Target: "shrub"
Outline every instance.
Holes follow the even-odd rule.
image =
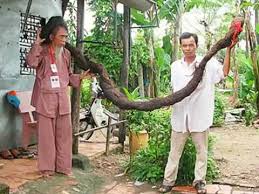
[[[91,102],[91,80],[83,80],[81,88],[81,107],[83,107],[84,108],[89,106]]]
[[[139,150],[132,159],[129,164],[130,169],[129,172],[132,177],[136,180],[143,181],[147,181],[153,183],[163,179],[164,172],[165,166],[167,162],[168,155],[170,148],[170,136],[171,132],[170,119],[171,111],[162,109],[149,112],[130,111],[128,118],[130,124],[129,128],[137,126],[139,128],[144,127],[148,132],[150,137],[148,146],[144,149]],[[177,184],[188,184],[192,182],[194,178],[194,171],[196,150],[191,140],[192,139],[188,139],[185,146],[182,157],[180,161]],[[208,162],[207,179],[208,181],[212,180],[218,176],[218,170],[216,164],[212,156],[211,152],[212,148],[213,138],[209,135],[209,151]]]
[[[216,93],[215,98],[215,106],[213,120],[213,125],[216,126],[221,126],[224,122],[224,109],[225,111],[224,99],[222,95],[218,93]]]

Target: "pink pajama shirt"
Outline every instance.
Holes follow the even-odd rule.
[[[31,104],[36,108],[38,123],[38,166],[40,171],[54,171],[67,174],[71,173],[72,165],[72,138],[71,113],[71,108],[68,93],[68,86],[79,87],[80,85],[80,78],[78,74],[72,74],[70,66],[71,64],[71,57],[70,53],[67,49],[63,48],[59,57],[55,61],[57,71],[54,73],[51,67],[52,62],[48,45],[39,46],[38,44],[34,44],[27,56],[26,62],[31,67],[36,69],[36,77],[33,90]],[[59,87],[53,87],[51,80],[54,76],[59,77]]]

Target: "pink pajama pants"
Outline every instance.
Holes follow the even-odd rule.
[[[72,133],[71,116],[70,114],[62,115],[57,115],[56,118],[52,118],[46,117],[38,113],[38,167],[40,171],[45,171],[45,170],[67,174],[71,173],[72,165]]]

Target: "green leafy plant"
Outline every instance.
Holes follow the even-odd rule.
[[[127,114],[127,119],[130,124],[129,125],[129,130],[132,132],[139,132],[143,130],[144,130],[148,131],[148,125],[146,121],[144,119],[148,113],[149,112],[137,111],[129,111]]]
[[[244,105],[243,105],[245,109],[245,113],[244,118],[245,116],[245,122],[246,126],[248,126],[252,124],[252,122],[256,116],[257,114],[255,107],[254,108],[253,104],[249,103],[244,103]]]
[[[240,86],[238,95],[242,106],[245,108],[245,121],[246,125],[250,125],[255,117],[257,112],[256,111],[256,99],[258,95],[258,92],[256,92],[255,85],[255,77],[253,69],[253,67],[251,59],[247,58],[243,52],[239,51],[237,54],[238,60],[240,64],[239,65],[239,74]]]
[[[213,120],[213,125],[216,126],[222,126],[222,125],[224,122],[224,111],[225,109],[224,100],[223,96],[219,93],[216,93],[215,98],[215,106]]]
[[[91,81],[89,80],[83,80],[81,87],[81,107],[85,107],[89,106],[89,105],[91,101]]]
[[[138,87],[136,88],[131,92],[130,92],[125,88],[123,88],[124,93],[130,101],[134,101],[135,100],[140,99],[139,92],[138,93],[139,88]]]
[[[250,125],[255,117],[256,117],[257,112],[256,111],[256,104],[258,93],[256,90],[255,83],[256,82],[255,77],[256,77],[254,73],[252,62],[250,58],[246,56],[245,52],[240,49],[235,50],[237,51],[236,55],[238,66],[239,79],[238,80],[239,84],[238,93],[238,101],[239,99],[238,107],[242,107],[245,108],[245,113],[244,117],[246,125]],[[227,83],[229,83],[233,86],[234,78],[230,76],[227,79]]]

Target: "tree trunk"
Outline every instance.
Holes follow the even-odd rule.
[[[172,36],[172,50],[171,59],[171,63],[172,63],[177,60],[179,47],[179,20],[177,20],[175,24],[175,26]]]
[[[153,73],[154,75],[154,96],[152,97],[158,97],[160,89],[159,82],[160,84],[160,73],[158,64],[156,62],[155,57],[155,53],[154,49],[155,51],[154,37],[154,33],[153,31],[151,39],[153,48],[154,65]]]
[[[259,25],[259,22],[258,24],[259,21],[259,17],[258,19],[259,15],[258,17],[258,11],[259,10],[255,9],[255,28],[256,30],[256,26]],[[257,44],[259,44],[259,33],[256,33]],[[257,0],[256,1],[257,3]]]
[[[155,78],[156,80],[155,71],[155,62],[154,49],[153,40],[152,42],[153,31],[154,30],[150,29],[150,36],[148,38],[149,57],[149,64],[148,64],[149,66],[148,71],[149,69],[148,73],[150,82],[149,88],[150,86],[150,90],[149,97],[154,98],[155,96]]]
[[[144,91],[144,84],[143,75],[144,77],[143,72],[143,67],[141,63],[139,63],[138,68],[138,79],[139,93],[141,97],[144,97],[145,96]]]
[[[246,44],[245,43],[246,53],[246,57],[249,57],[250,52],[249,51],[249,36],[248,31],[246,26],[245,34],[245,38]]]
[[[177,60],[178,56],[179,46],[179,38],[181,33],[182,23],[182,15],[184,11],[183,1],[181,0],[179,4],[179,9],[176,15],[175,23],[172,40],[173,40],[172,44],[172,48],[171,63]]]
[[[151,35],[150,36],[151,30],[149,29],[145,29],[145,41],[148,46],[149,58],[148,63],[145,68],[145,96],[147,97],[151,97],[153,93],[153,74],[152,69],[154,61],[152,53],[151,43],[150,39]]]
[[[157,78],[158,77],[156,73],[157,71],[158,73],[158,68],[155,62],[154,42],[154,31],[151,27],[151,29],[148,29],[146,35],[146,42],[148,46],[149,52],[149,61],[147,69],[147,73],[149,82],[148,89],[148,97],[152,97],[153,98],[158,96],[158,90],[159,88]],[[154,11],[152,8],[148,14],[148,16],[149,20],[153,20],[154,15]]]
[[[235,48],[233,48],[232,53],[233,53],[232,55],[233,61],[234,77],[233,88],[234,92],[232,98],[232,105],[236,106],[238,98],[238,90],[239,84],[238,63],[236,63],[235,50]]]
[[[151,28],[148,33],[148,37],[147,35],[146,40],[148,46],[149,52],[149,60],[147,70],[147,75],[148,81],[149,81],[147,86],[148,88],[147,96],[150,97],[156,97],[158,92],[157,93],[156,78],[156,73],[155,75],[156,70],[155,59],[154,50],[154,46],[152,38],[153,34],[153,30]]]
[[[79,131],[80,126],[79,122],[80,104],[80,89],[74,88],[72,89],[71,104],[71,114],[73,130],[73,133],[78,133]],[[82,53],[83,51],[83,44],[78,42],[83,39],[84,21],[84,0],[77,0],[77,47]],[[73,137],[73,145],[72,150],[73,154],[78,154],[78,137]],[[74,69],[74,73],[79,73],[81,72],[79,67],[75,65]]]
[[[143,72],[144,86],[144,96],[146,97],[150,96],[150,89],[149,84],[150,86],[150,82],[148,74],[148,68],[146,64],[143,68]]]
[[[121,71],[120,76],[121,74],[120,80],[122,88],[123,87],[128,88],[128,75],[130,60],[130,8],[124,6],[124,22],[123,45],[123,62],[121,67]]]

